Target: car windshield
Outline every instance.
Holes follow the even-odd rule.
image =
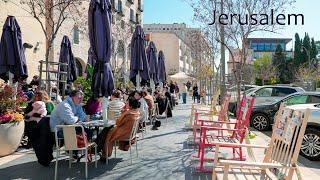
[[[246,94],[248,94],[258,89],[259,88],[253,88],[249,89],[243,92]]]

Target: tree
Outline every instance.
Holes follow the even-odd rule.
[[[130,58],[129,55],[130,53],[127,51],[131,48],[128,48],[130,44],[133,32],[133,28],[135,28],[130,23],[120,19],[115,22],[115,23],[112,27],[113,43],[113,47],[112,58],[111,63],[113,71],[114,71],[115,79],[122,79],[120,78],[121,76],[124,81],[124,77],[126,73],[125,70],[128,69],[129,63],[128,59]]]
[[[316,59],[317,53],[318,55],[317,47],[315,43],[314,38],[312,38],[311,41],[311,45],[310,56],[311,60]],[[311,65],[314,65],[311,67],[318,67],[318,60],[314,60],[316,61],[311,61]]]
[[[303,38],[302,44],[304,48],[302,48],[302,55],[301,59],[300,64],[303,64],[309,61],[309,58],[311,59],[311,56],[310,57],[308,56],[311,55],[311,44],[309,35],[307,34],[309,33],[305,33],[304,40]]]
[[[270,79],[276,77],[276,67],[272,65],[272,60],[270,56],[266,54],[265,53],[262,57],[254,61],[253,64],[254,73],[256,77],[257,78],[262,80],[262,85],[264,85],[266,80],[272,80]]]
[[[295,70],[300,64],[300,63],[302,56],[302,51],[301,53],[302,45],[302,40],[300,38],[298,33],[296,33],[295,36],[294,51],[294,61],[293,59],[295,66]]]
[[[293,73],[292,68],[288,68],[293,66],[289,66],[290,63],[291,65],[291,60],[290,60],[286,58],[286,54],[284,53],[282,48],[281,45],[278,45],[276,49],[275,53],[273,56],[272,63],[274,67],[276,67],[277,76],[279,77],[280,83],[285,84],[291,83],[292,81]]]
[[[251,14],[266,14],[270,15],[270,9],[272,9],[275,14],[279,13],[283,13],[287,7],[291,6],[295,1],[291,0],[224,0],[220,1],[214,0],[186,0],[190,3],[194,10],[194,19],[204,26],[209,28],[216,35],[215,40],[225,47],[229,53],[233,61],[232,65],[234,70],[234,76],[236,81],[238,97],[238,103],[240,100],[240,91],[241,75],[246,64],[248,53],[249,45],[247,42],[247,38],[255,32],[275,32],[281,27],[276,24],[269,23],[267,24],[257,23],[256,25],[248,23],[244,25],[236,22],[224,24],[220,23],[216,20],[216,23],[213,23],[213,19],[219,19],[219,15],[216,15],[216,10],[220,9],[220,13],[227,14],[236,14],[240,17],[244,17],[240,20],[243,20]],[[235,57],[232,51],[233,47],[239,49],[240,53],[240,63],[239,69],[235,68],[236,64]],[[226,40],[224,41],[219,37],[225,36]],[[221,9],[216,7],[220,7],[221,5]]]
[[[84,15],[85,9],[82,4],[88,2],[88,0],[21,0],[20,3],[28,6],[24,10],[28,12],[31,16],[35,18],[38,23],[39,23],[44,34],[46,39],[46,48],[45,52],[46,70],[47,77],[50,78],[48,71],[49,67],[48,62],[53,59],[53,45],[59,31],[63,24],[69,19],[73,21],[80,18],[85,17]],[[50,89],[50,82],[49,85],[48,89]]]

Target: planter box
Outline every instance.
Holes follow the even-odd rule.
[[[23,121],[15,123],[0,124],[0,157],[5,156],[11,154],[16,151],[16,150],[19,146],[24,132],[25,122]]]

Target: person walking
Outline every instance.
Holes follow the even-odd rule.
[[[195,104],[196,98],[198,103],[199,103],[199,96],[198,87],[196,83],[193,87],[193,100]]]
[[[182,88],[181,89],[182,98],[183,104],[186,104],[187,93],[188,89],[185,83],[184,83]]]

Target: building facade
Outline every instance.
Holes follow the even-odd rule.
[[[185,72],[186,74],[194,76],[194,72],[197,71],[197,61],[202,60],[203,63],[208,61],[211,53],[204,53],[205,48],[209,47],[208,43],[205,38],[200,29],[194,28],[188,28],[186,24],[182,23],[181,24],[176,23],[172,24],[144,24],[144,31],[149,39],[149,40],[154,42],[158,50],[162,50],[165,54],[166,60],[167,73],[170,75],[180,72]],[[204,43],[198,43],[202,41]]]
[[[271,58],[274,54],[278,45],[280,45],[288,58],[292,58],[293,57],[293,53],[292,49],[290,50],[287,49],[287,44],[293,39],[289,38],[248,38],[247,37],[246,42],[248,48],[253,50],[253,59],[257,59],[262,57],[264,55],[262,54],[267,54],[271,56]]]
[[[121,68],[126,68],[122,71],[127,71],[129,62],[123,63],[130,59],[128,49],[132,34],[136,25],[142,23],[143,15],[143,0],[111,0],[112,6],[112,17],[113,49],[111,63],[114,70],[121,64]],[[45,55],[46,43],[45,36],[39,23],[26,11],[29,7],[17,0],[4,1],[0,0],[0,27],[5,21],[7,16],[11,15],[15,16],[21,28],[23,43],[31,44],[33,47],[25,50],[27,64],[29,72],[29,76],[28,80],[31,80],[32,76],[39,74],[39,61],[45,59]],[[73,19],[67,19],[61,27],[57,35],[53,44],[51,60],[58,61],[60,53],[60,45],[64,35],[68,36],[72,44],[72,49],[77,65],[79,75],[84,75],[88,56],[88,50],[90,46],[88,34],[87,19],[89,4],[89,0],[85,0],[79,5],[81,6],[82,16],[75,20]],[[124,33],[127,37],[123,37]]]

